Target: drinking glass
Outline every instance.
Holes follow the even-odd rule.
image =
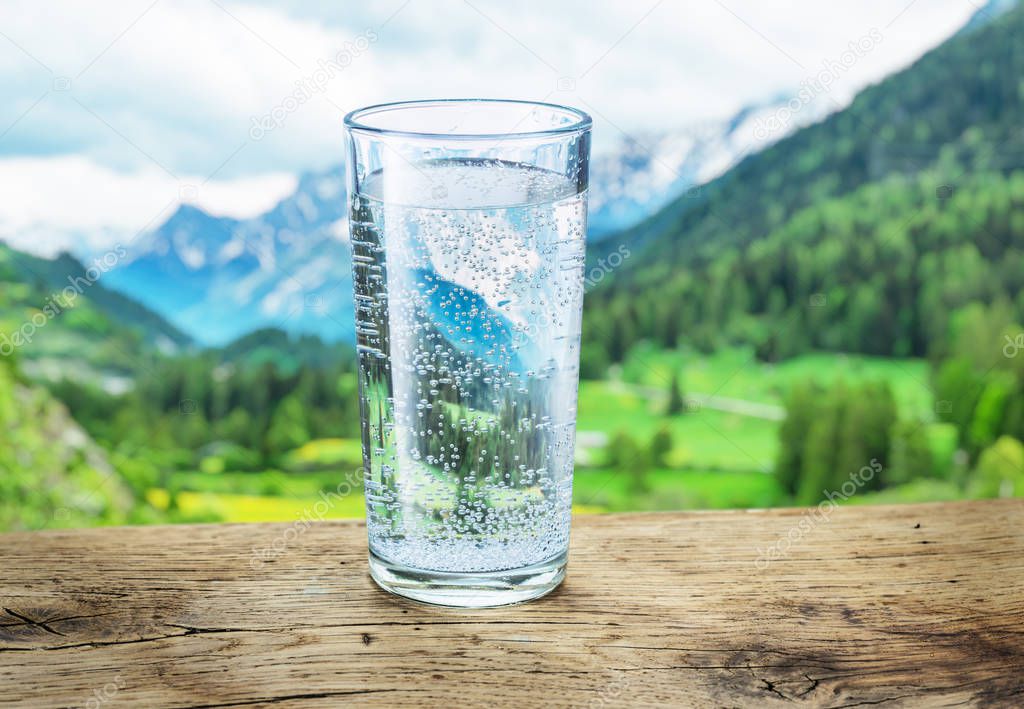
[[[379,585],[393,593],[433,604],[480,607],[522,602],[549,593],[564,579],[569,539],[582,301],[591,119],[576,109],[534,102],[467,99],[403,102],[362,108],[346,116],[347,166],[370,572]]]

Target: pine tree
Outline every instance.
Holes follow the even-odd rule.
[[[620,430],[610,440],[606,449],[606,461],[609,467],[618,472],[622,472],[628,475],[630,491],[635,494],[641,494],[647,492],[649,488],[646,477],[649,466],[648,455],[626,431]]]
[[[779,452],[775,467],[775,475],[781,487],[788,493],[794,495],[797,491],[804,466],[804,456],[807,434],[819,411],[822,391],[811,382],[801,381],[793,386],[785,400],[786,417],[779,428]]]
[[[673,372],[672,378],[670,383],[668,397],[668,402],[666,410],[666,415],[670,416],[682,414],[685,410],[685,401],[681,391],[680,381],[677,373]]]
[[[1001,376],[1001,372],[991,373],[989,380],[985,385],[975,407],[974,413],[968,431],[969,450],[974,454],[991,445],[1004,429],[1003,425],[1007,403],[1013,387],[1013,383],[1009,376]]]
[[[649,448],[649,458],[652,465],[658,468],[662,468],[667,466],[666,459],[668,455],[672,450],[673,444],[671,433],[667,427],[663,426],[653,435]]]
[[[890,461],[889,467],[885,469],[882,475],[884,485],[901,484],[919,478],[935,477],[935,464],[924,423],[916,421],[906,421],[895,424],[892,430]]]
[[[845,389],[838,387],[830,392],[827,399],[807,431],[802,467],[797,489],[796,502],[803,505],[813,505],[821,501],[826,491],[831,490],[834,479],[839,445],[839,433],[843,425],[843,410],[845,402]]]

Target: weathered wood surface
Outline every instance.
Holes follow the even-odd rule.
[[[801,510],[648,514],[576,518],[568,580],[550,597],[524,606],[474,611],[439,609],[403,601],[379,591],[366,574],[364,526],[355,522],[314,524],[307,529],[280,524],[129,528],[0,535],[0,705],[116,707],[336,706],[342,703],[415,706],[749,706],[1024,706],[1024,499],[894,507],[841,508],[800,530]],[[765,565],[761,550],[794,530],[797,537],[783,557]],[[261,558],[276,542],[281,551]]]

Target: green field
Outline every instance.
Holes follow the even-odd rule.
[[[578,408],[578,437],[574,508],[577,513],[652,510],[768,507],[791,504],[770,473],[777,455],[782,396],[794,381],[810,379],[822,382],[884,380],[891,386],[902,414],[932,422],[933,404],[925,361],[810,353],[778,365],[758,363],[747,349],[727,350],[711,356],[639,347],[608,381],[581,381]],[[214,518],[228,521],[291,520],[310,514],[322,494],[332,492],[344,480],[354,480],[352,492],[333,501],[324,518],[362,517],[363,505],[359,481],[352,476],[360,464],[360,445],[356,439],[319,439],[306,444],[283,457],[281,470],[254,472],[224,471],[216,459],[204,460],[200,470],[172,474],[177,510],[188,518]],[[619,432],[625,432],[643,449],[662,428],[670,433],[672,446],[663,463],[638,476],[632,465],[617,469],[606,465],[608,441]],[[938,481],[919,481],[898,488],[859,496],[856,503],[950,499],[959,495],[956,485]],[[955,450],[955,434],[948,425],[932,423],[927,428],[937,456],[948,459]],[[681,415],[665,416],[672,373],[678,376],[690,407]],[[168,505],[169,493],[161,488],[152,490],[148,498],[157,507]]]
[[[580,388],[577,427],[582,444],[588,440],[587,432],[599,432],[609,436],[619,431],[625,431],[643,446],[660,428],[665,427],[671,432],[674,446],[668,461],[674,468],[700,470],[770,472],[775,455],[777,422],[754,417],[702,408],[682,415],[668,417],[663,414],[666,397],[658,393],[644,393],[619,382],[601,382],[583,381]],[[592,458],[597,465],[603,461],[600,451],[594,451]]]
[[[645,477],[648,490],[639,493],[631,488],[631,477],[626,470],[577,470],[574,480],[574,506],[584,511],[601,511],[614,512],[644,510],[759,508],[778,506],[786,501],[772,475],[756,472],[736,472],[658,469],[648,472]]]
[[[853,383],[869,380],[883,380],[889,383],[904,416],[929,420],[933,417],[933,396],[929,382],[928,362],[921,359],[903,359],[827,353],[810,353],[776,364],[758,363],[749,347],[723,350],[710,355],[664,350],[648,345],[638,345],[630,353],[621,369],[621,379],[626,382],[660,388],[666,395],[673,372],[681,375],[684,392],[706,394],[768,404],[781,404],[781,396],[793,382],[803,380],[829,384],[840,380]]]
[[[783,395],[795,381],[808,380],[828,384],[841,380],[852,383],[878,379],[890,384],[903,417],[933,421],[933,396],[928,384],[928,364],[921,360],[813,353],[774,366],[756,361],[751,351],[744,349],[725,350],[712,355],[667,351],[645,346],[636,348],[612,381],[583,381],[580,388],[578,426],[584,444],[590,439],[585,433],[626,431],[640,442],[648,441],[658,429],[666,426],[672,435],[674,447],[668,461],[673,468],[704,471],[771,471],[777,451],[777,432]],[[688,413],[671,417],[664,416],[672,375],[678,375],[685,397],[696,400]],[[745,404],[756,405],[750,414],[742,413]]]

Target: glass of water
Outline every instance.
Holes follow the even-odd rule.
[[[570,530],[591,119],[576,109],[541,103],[489,100],[437,100],[378,105],[354,111],[346,117],[348,182],[370,570],[377,583],[388,591],[420,601],[450,606],[485,607],[526,601],[550,592],[564,579]]]

